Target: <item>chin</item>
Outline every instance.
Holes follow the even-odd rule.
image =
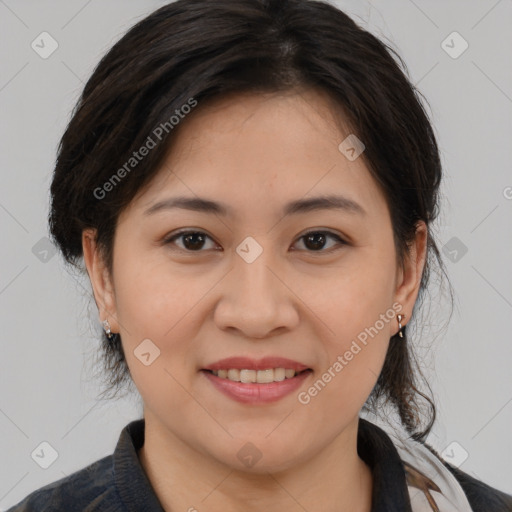
[[[217,450],[211,450],[210,454],[220,462],[236,471],[257,475],[258,474],[264,475],[270,473],[276,473],[288,470],[306,461],[308,455],[297,447],[304,447],[304,438],[278,437],[271,439],[268,433],[261,435],[249,435],[239,436],[235,439],[231,439],[222,447],[217,447]]]

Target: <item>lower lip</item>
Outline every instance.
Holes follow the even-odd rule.
[[[275,402],[287,395],[298,389],[304,381],[312,372],[311,370],[305,371],[293,377],[279,382],[265,383],[242,383],[219,377],[208,371],[201,371],[217,389],[229,397],[239,402],[253,404]]]

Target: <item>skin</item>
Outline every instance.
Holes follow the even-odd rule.
[[[358,416],[382,368],[390,337],[398,331],[396,316],[306,405],[299,403],[296,391],[272,404],[256,405],[238,403],[217,391],[199,370],[222,358],[239,355],[257,358],[267,355],[289,357],[314,369],[298,391],[307,390],[351,345],[359,333],[376,322],[397,301],[407,323],[417,297],[426,254],[426,226],[421,221],[403,268],[397,265],[390,214],[384,197],[361,158],[350,162],[337,148],[347,135],[334,120],[332,105],[320,91],[309,90],[281,95],[239,95],[199,107],[183,121],[160,172],[120,216],[114,242],[113,276],[106,271],[94,240],[94,230],[83,230],[84,257],[102,322],[108,318],[113,332],[120,332],[130,372],[144,402],[145,442],[138,457],[165,510],[234,511],[371,510],[372,472],[358,456],[356,440]],[[284,216],[280,212],[286,202],[334,192],[350,197],[364,208],[366,216],[339,210],[327,210]],[[233,217],[183,210],[163,210],[148,217],[142,212],[159,200],[180,195],[205,197],[231,206]],[[206,233],[203,246],[197,242],[187,245],[183,237],[165,246],[163,238],[183,227]],[[160,356],[147,367],[134,355],[135,348],[147,337],[160,349]],[[234,250],[249,235],[263,247],[262,255],[249,264]],[[349,243],[342,246],[329,236],[317,251],[302,235],[328,229]],[[253,467],[245,467],[236,454],[248,441],[254,444],[263,456]]]

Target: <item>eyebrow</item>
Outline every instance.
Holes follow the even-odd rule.
[[[350,213],[364,216],[368,214],[361,205],[353,200],[343,196],[337,195],[325,195],[317,197],[292,201],[286,204],[282,211],[283,216],[289,215],[300,214],[323,210],[341,210]],[[185,197],[181,196],[162,200],[153,205],[144,212],[145,215],[150,215],[165,210],[178,209],[182,209],[224,216],[233,215],[232,209],[227,205],[203,198],[197,197]]]

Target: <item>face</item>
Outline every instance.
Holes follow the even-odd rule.
[[[299,94],[231,97],[195,111],[186,118],[158,175],[119,217],[114,243],[113,276],[104,273],[92,240],[84,231],[84,254],[102,319],[108,318],[113,332],[120,332],[131,375],[144,401],[146,424],[165,433],[170,442],[190,447],[209,460],[237,468],[247,467],[241,448],[264,455],[253,471],[285,469],[308,460],[338,441],[355,422],[380,373],[390,337],[398,331],[397,312],[409,316],[416,298],[423,263],[425,232],[421,230],[404,269],[397,267],[390,214],[385,200],[361,158],[350,160],[337,148],[347,135],[332,118],[332,106],[320,92],[306,91]],[[178,197],[209,200],[222,206],[225,212],[183,207],[169,206]],[[313,207],[312,199],[335,195],[340,197],[337,208]],[[226,378],[227,369],[229,377],[265,381],[259,383],[235,382]]]

